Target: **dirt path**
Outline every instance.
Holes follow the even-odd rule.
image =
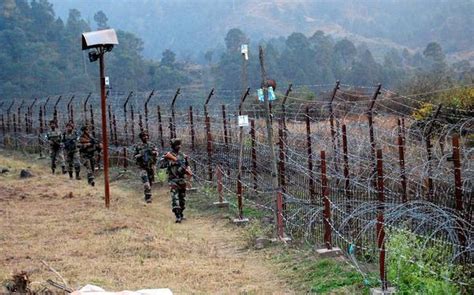
[[[23,270],[30,271],[33,287],[40,288],[42,283],[49,278],[61,281],[42,264],[43,260],[59,272],[73,289],[91,282],[110,290],[168,287],[176,294],[234,294],[238,293],[275,294],[292,293],[281,277],[277,277],[278,270],[265,259],[266,252],[246,250],[241,238],[241,230],[237,229],[224,220],[217,222],[211,218],[188,214],[188,218],[181,224],[175,224],[170,207],[167,188],[154,188],[154,203],[144,206],[135,175],[130,179],[112,183],[112,207],[108,210],[104,210],[101,180],[94,189],[86,185],[86,181],[72,181],[62,175],[49,175],[44,160],[32,165],[17,158],[13,159],[0,153],[0,166],[11,166],[11,172],[0,177],[0,281],[9,278],[13,272]],[[19,169],[30,165],[35,177],[27,180],[19,180]]]

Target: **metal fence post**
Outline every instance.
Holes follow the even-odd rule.
[[[407,202],[408,199],[407,194],[407,183],[405,165],[404,144],[403,134],[402,129],[401,121],[402,120],[398,119],[398,140],[399,158],[400,172],[401,176],[402,196],[402,201],[403,203]]]
[[[162,123],[162,119],[160,106],[158,104],[157,108],[158,122],[159,127],[158,125],[160,140],[161,148],[164,148],[163,130]]]
[[[257,162],[256,143],[256,139],[255,120],[253,119],[250,120],[251,128],[250,132],[251,136],[251,152],[252,168],[253,184],[253,188],[255,192],[256,192],[258,188],[257,171]]]
[[[305,110],[306,118],[306,125],[307,145],[308,167],[309,185],[309,189],[310,199],[311,203],[315,204],[315,185],[313,177],[313,164],[312,147],[310,119],[309,108],[310,107],[306,106],[306,112]]]
[[[376,231],[377,237],[377,243],[379,251],[379,270],[382,290],[386,290],[387,288],[386,272],[385,259],[385,241],[384,218],[385,201],[384,194],[384,185],[383,164],[382,151],[383,150],[379,149],[376,151],[377,155],[377,181],[378,201],[379,203],[377,217],[377,227]]]
[[[431,122],[425,137],[426,142],[427,158],[428,162],[427,163],[427,172],[428,176],[427,181],[427,200],[429,201],[433,201],[433,191],[432,166],[431,162],[432,160],[432,151],[431,136],[433,125],[433,123]],[[441,103],[437,108],[432,118],[433,122],[438,116],[442,107]]]
[[[152,90],[147,99],[144,105],[145,119],[145,126],[147,130],[149,129],[148,122],[148,104],[150,100],[154,94],[154,90]]]
[[[368,118],[369,130],[369,136],[371,152],[370,155],[371,156],[370,160],[372,168],[372,173],[371,177],[373,181],[373,187],[376,188],[377,186],[376,187],[377,182],[375,177],[376,173],[376,145],[374,132],[373,125],[373,108],[375,104],[375,102],[379,94],[381,94],[380,90],[381,88],[381,84],[378,84],[377,88],[373,95],[367,114]]]
[[[326,161],[325,150],[320,151],[321,165],[321,184],[322,190],[321,195],[322,193],[324,207],[323,214],[324,219],[323,223],[324,227],[324,242],[327,249],[330,250],[332,249],[332,239],[330,221],[331,223],[331,214],[329,198],[327,174],[326,173]]]
[[[175,111],[175,103],[179,94],[180,94],[180,88],[177,88],[171,104],[171,113],[170,128],[172,138],[175,138],[176,136],[176,130]]]

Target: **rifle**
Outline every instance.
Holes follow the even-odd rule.
[[[178,164],[179,168],[178,167],[178,172],[180,172],[184,171],[186,175],[191,176],[193,176],[193,174],[190,168],[186,166],[186,164],[184,161],[180,160],[170,152],[167,152],[164,156],[164,158],[170,161],[172,161]],[[179,170],[182,169],[181,171]]]

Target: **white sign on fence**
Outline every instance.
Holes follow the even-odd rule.
[[[238,116],[238,123],[239,127],[245,127],[249,126],[249,124],[248,115],[240,115],[242,116]]]

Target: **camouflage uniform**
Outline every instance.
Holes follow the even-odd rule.
[[[73,130],[73,131],[69,133],[67,132],[63,133],[62,141],[64,145],[64,150],[66,157],[66,162],[68,166],[68,172],[71,179],[73,178],[73,166],[74,168],[77,180],[81,179],[80,178],[80,160],[78,146],[78,136],[77,132]]]
[[[82,130],[83,132],[79,138],[79,149],[82,162],[85,167],[86,167],[88,183],[92,186],[95,186],[94,175],[96,163],[96,153],[100,151],[100,144],[93,136],[88,133],[87,127],[83,127]]]
[[[174,148],[175,145],[181,145],[181,141],[178,139],[171,139],[172,150],[167,153],[173,155],[171,156],[177,160],[172,160],[166,157],[166,153],[160,160],[160,168],[167,168],[168,179],[168,183],[170,188],[172,210],[176,217],[176,222],[179,223],[184,217],[183,213],[185,209],[186,186],[186,182],[185,177],[186,173],[190,171],[189,168],[188,158],[185,154]]]
[[[151,187],[154,181],[155,171],[155,166],[156,166],[158,150],[154,144],[149,142],[143,142],[136,145],[134,149],[134,155],[136,162],[140,169],[140,177],[141,177],[144,189],[144,194],[145,202],[151,203],[152,194],[151,193]],[[140,132],[140,139],[144,135]]]
[[[50,151],[51,165],[52,173],[54,174],[57,166],[56,164],[58,160],[60,164],[61,165],[63,174],[65,174],[66,173],[65,166],[63,150],[61,143],[61,132],[57,130],[52,130],[47,133],[46,137],[49,142],[50,146]]]

